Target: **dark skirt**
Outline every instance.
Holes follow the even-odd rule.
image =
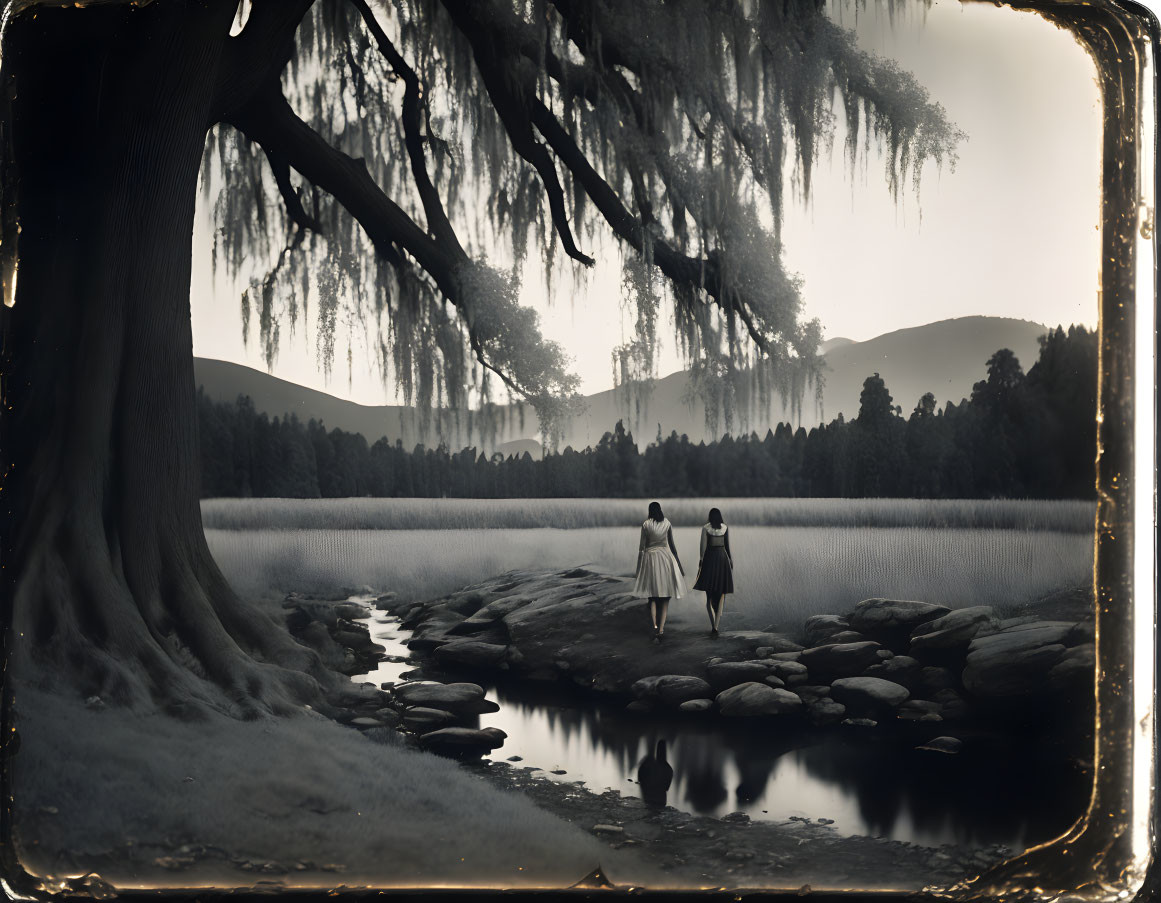
[[[711,597],[734,592],[731,561],[724,548],[720,547],[711,547],[706,549],[698,577],[693,589],[706,592]]]

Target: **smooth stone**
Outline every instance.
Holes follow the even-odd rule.
[[[471,666],[484,667],[497,665],[505,658],[508,646],[471,640],[454,642],[438,647],[435,651],[436,658],[442,662]]]
[[[595,833],[600,833],[619,834],[624,832],[623,827],[619,826],[604,824],[595,824],[591,830]]]
[[[863,676],[876,677],[892,681],[909,687],[915,681],[923,667],[919,661],[912,657],[904,655],[898,655],[871,665],[863,672]]]
[[[926,638],[921,642],[931,648],[944,648],[971,640],[983,627],[997,627],[999,623],[992,606],[973,606],[954,610],[943,616],[916,626],[911,633],[912,644],[921,637]]]
[[[1087,682],[1091,683],[1095,676],[1095,647],[1092,642],[1068,648],[1060,662],[1053,666],[1048,672],[1046,678],[1048,685],[1054,689],[1064,689],[1081,686]]]
[[[785,679],[796,674],[807,674],[808,670],[806,666],[795,659],[795,661],[773,661],[769,663],[769,674]]]
[[[762,679],[762,682],[772,687],[779,688],[783,688],[786,686],[786,682],[782,678],[772,675],[768,675]]]
[[[484,689],[478,685],[470,683],[459,683],[443,684],[431,681],[407,682],[398,685],[393,691],[395,697],[407,706],[423,706],[454,711],[484,700]]]
[[[804,685],[793,688],[793,692],[801,698],[804,702],[809,703],[825,697],[829,697],[831,690],[830,686],[824,685]]]
[[[820,645],[835,633],[849,629],[849,623],[847,619],[837,615],[825,614],[808,617],[804,623],[804,632],[810,646]]]
[[[983,656],[993,656],[998,657],[1050,645],[1062,645],[1072,628],[1072,624],[1061,622],[1042,622],[1035,625],[1025,625],[985,636],[978,636],[971,641],[968,650],[968,663]]]
[[[410,728],[427,728],[434,729],[452,724],[456,721],[456,716],[452,713],[445,710],[421,706],[417,706],[405,710],[402,715],[403,723]]]
[[[834,700],[822,697],[810,702],[807,706],[808,720],[815,726],[822,726],[837,723],[843,720],[846,715],[846,707]]]
[[[713,703],[712,699],[701,698],[684,701],[680,704],[679,709],[686,712],[704,712],[712,709]]]
[[[940,736],[928,741],[924,744],[915,748],[921,750],[934,751],[949,754],[954,754],[959,752],[963,745],[963,742],[957,738],[946,736]]]
[[[778,715],[796,712],[802,709],[803,704],[800,698],[788,690],[773,688],[761,683],[748,682],[730,688],[718,694],[714,701],[723,715],[734,717],[747,717],[765,715]]]
[[[859,642],[865,642],[871,638],[857,631],[849,630],[843,630],[833,634],[826,638],[828,644],[841,644]]]
[[[1033,695],[1044,689],[1049,671],[1063,659],[1066,649],[1063,645],[1057,644],[1026,646],[1014,646],[996,643],[988,645],[969,653],[962,679],[964,688],[974,695],[982,697],[1017,697]]]
[[[853,717],[843,719],[840,723],[845,726],[868,727],[876,727],[878,722],[874,719],[862,717]]]
[[[701,678],[679,675],[665,675],[656,684],[654,690],[655,694],[664,704],[672,706],[679,706],[683,703],[692,699],[706,698],[711,692],[710,684]]]
[[[717,688],[722,689],[742,683],[762,680],[770,671],[770,667],[762,662],[750,661],[748,662],[724,662],[711,665],[707,667],[707,677],[711,685]]]
[[[942,605],[918,601],[873,598],[859,602],[848,618],[849,625],[854,630],[867,634],[872,634],[877,631],[894,631],[905,630],[909,632],[918,625],[950,613],[951,609]]]
[[[893,682],[873,677],[853,677],[835,680],[831,685],[831,698],[851,708],[862,710],[877,710],[885,708],[896,708],[909,697],[910,693],[906,688]]]
[[[379,719],[367,716],[361,716],[355,718],[348,722],[350,725],[361,728],[383,727],[384,723]]]
[[[870,665],[880,661],[878,653],[882,648],[877,642],[865,641],[851,644],[831,644],[803,650],[798,662],[806,667],[811,674],[816,673],[843,677],[859,675]]]
[[[475,729],[462,727],[445,727],[422,735],[419,742],[423,748],[454,750],[490,750],[502,746],[507,734],[496,728]]]

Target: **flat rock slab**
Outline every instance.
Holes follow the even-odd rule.
[[[706,670],[709,683],[718,689],[722,689],[742,683],[752,681],[760,681],[771,673],[771,666],[758,661],[748,662],[722,662],[709,665]]]
[[[920,601],[898,600],[879,598],[861,600],[848,618],[851,629],[867,634],[905,630],[909,632],[919,625],[949,613],[950,609],[945,606]]]
[[[435,655],[438,661],[453,664],[478,667],[490,667],[498,664],[506,658],[508,646],[471,640],[446,643],[435,649]]]
[[[884,679],[872,677],[839,678],[832,683],[830,697],[848,707],[862,711],[870,711],[898,707],[911,695],[905,687]]]
[[[556,571],[516,570],[465,588],[441,599],[399,607],[405,621],[419,626],[420,636],[411,638],[410,648],[449,663],[464,655],[483,669],[507,666],[513,677],[569,682],[588,689],[627,697],[634,683],[645,677],[672,675],[708,681],[706,661],[715,656],[726,662],[754,661],[761,646],[765,655],[797,654],[801,647],[786,635],[770,631],[726,631],[714,638],[696,617],[696,628],[683,623],[689,599],[675,601],[673,611],[684,613],[669,622],[663,643],[653,644],[647,601],[630,596],[631,581],[579,568]],[[651,703],[676,706],[686,700],[712,696],[712,688],[674,685],[664,692],[644,697],[636,688],[632,694]],[[492,630],[508,638],[505,658],[493,647]],[[462,625],[470,622],[469,629],[488,629],[488,637],[465,639]]]

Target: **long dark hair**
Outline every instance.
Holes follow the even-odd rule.
[[[654,501],[650,503],[648,510],[648,516],[656,522],[660,523],[665,518],[659,502]]]
[[[708,519],[711,525],[716,529],[720,529],[723,522],[722,514],[718,508],[714,507],[709,511]]]

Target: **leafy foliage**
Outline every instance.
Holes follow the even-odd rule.
[[[518,278],[535,249],[548,288],[559,249],[580,268],[593,262],[578,246],[610,231],[623,247],[628,295],[638,311],[636,337],[613,354],[618,382],[647,389],[652,375],[660,301],[673,304],[681,348],[702,375],[697,387],[728,420],[736,399],[765,400],[776,390],[797,400],[818,376],[818,324],[802,322],[801,281],[782,267],[782,213],[787,187],[808,196],[813,162],[832,142],[836,96],[846,121],[850,162],[881,147],[889,190],[896,195],[907,177],[917,184],[926,161],[952,161],[961,135],[909,74],[859,49],[814,0],[651,0],[629,4],[600,0],[391,0],[315,0],[302,19],[278,91],[214,128],[203,165],[203,187],[215,200],[215,262],[240,284],[246,332],[255,312],[264,355],[272,365],[286,325],[292,334],[313,310],[319,364],[329,373],[340,333],[346,335],[348,367],[360,345],[418,408],[473,409],[481,436],[491,430],[493,382],[534,404],[549,441],[578,401],[563,349],[541,338],[536,318],[517,303]],[[506,275],[487,260],[511,261]]]

